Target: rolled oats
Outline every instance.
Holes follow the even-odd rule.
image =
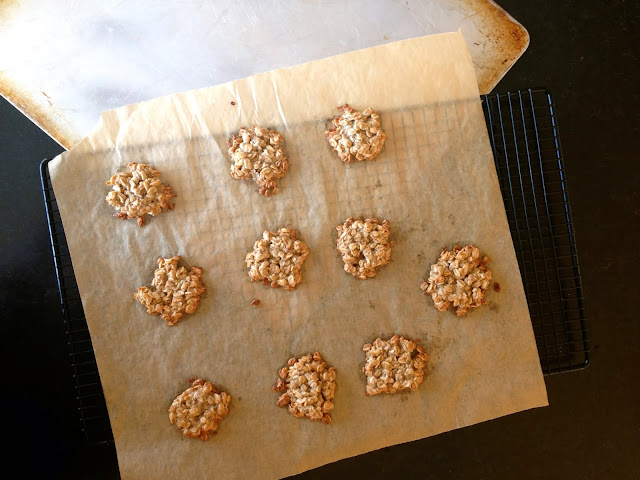
[[[265,285],[269,284],[273,287],[280,287],[290,290],[295,289],[296,285],[302,281],[302,265],[309,253],[308,247],[298,239],[297,232],[291,228],[280,228],[277,232],[264,231],[262,238],[256,241],[252,251],[247,254],[245,260],[251,281],[262,281]]]
[[[387,135],[382,131],[379,114],[369,108],[360,113],[346,104],[337,108],[344,113],[332,120],[334,128],[325,132],[328,141],[343,162],[349,163],[353,160],[362,161],[375,159],[382,151]]]
[[[169,408],[169,417],[171,424],[175,424],[184,435],[190,438],[199,438],[205,442],[211,434],[215,434],[222,419],[229,414],[229,405],[232,397],[225,392],[220,392],[209,382],[196,378],[192,386],[176,397]]]
[[[314,421],[320,420],[325,424],[331,423],[331,418],[329,413],[334,407],[333,401],[336,387],[335,381],[336,373],[334,368],[328,366],[319,353],[308,354],[297,359],[292,357],[288,362],[288,366],[281,369],[279,373],[279,378],[273,389],[277,392],[284,392],[275,403],[279,407],[287,406],[291,414],[299,418],[308,418]]]
[[[417,346],[415,342],[395,334],[392,338],[385,340],[378,338],[371,344],[365,344],[362,349],[365,353],[366,362],[362,370],[366,377],[366,384],[365,391],[368,396],[384,393],[395,393],[404,389],[416,390],[423,381],[425,364],[428,360],[428,356],[421,347]]]
[[[142,226],[144,222],[144,215],[150,215],[154,216],[166,210],[172,210],[175,205],[171,203],[171,198],[176,197],[171,186],[163,184],[160,180],[161,173],[153,167],[144,164],[132,162],[127,165],[128,171],[121,172],[114,175],[106,182],[106,186],[111,186],[112,190],[106,197],[107,203],[116,209],[114,216],[123,219],[131,219],[136,218],[138,226]]]
[[[386,219],[380,224],[377,219],[355,220],[349,217],[344,224],[336,227],[338,232],[337,249],[341,254],[344,265],[344,270],[359,279],[366,279],[376,275],[376,268],[385,265],[389,262],[393,243],[388,241],[390,233],[389,223]]]
[[[425,294],[430,294],[437,309],[445,312],[451,304],[455,307],[457,316],[462,316],[466,314],[469,308],[476,308],[487,303],[483,296],[491,281],[491,271],[484,266],[489,262],[488,256],[480,257],[480,250],[471,244],[463,248],[456,245],[452,251],[443,250],[437,262],[431,266],[428,280],[422,283],[421,288]]]
[[[264,127],[254,126],[250,128],[241,128],[237,135],[232,135],[227,142],[228,152],[231,158],[231,174],[232,178],[247,180],[253,179],[258,185],[260,194],[266,196],[277,194],[279,190],[275,181],[283,177],[287,171],[289,166],[287,158],[284,153],[283,138],[281,134],[276,131]]]
[[[132,296],[147,308],[147,313],[154,315],[159,315],[165,320],[167,325],[172,326],[176,324],[185,313],[193,314],[199,305],[201,295],[207,290],[202,282],[203,268],[194,266],[188,271],[184,266],[177,268],[181,257],[175,256],[171,258],[158,258],[158,267],[155,271],[151,289],[145,286],[139,288]]]

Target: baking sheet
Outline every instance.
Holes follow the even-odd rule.
[[[354,50],[409,38],[461,29],[470,51],[481,93],[489,93],[527,48],[530,39],[525,28],[491,0],[352,0],[346,2],[335,0],[228,0],[179,2],[163,0],[19,0],[0,1],[0,93],[64,147],[71,148],[90,132],[102,111],[181,91],[213,85]]]
[[[209,88],[172,95],[104,113],[97,128],[75,148],[50,162],[50,171],[99,368],[123,478],[164,478],[215,474],[216,478],[281,478],[343,458],[547,404],[546,393],[522,285],[498,184],[472,64],[461,32],[412,39],[350,53]],[[461,318],[437,311],[429,298],[422,295],[420,285],[443,245],[474,243],[492,259],[490,266],[502,292],[488,292],[489,305]],[[278,396],[271,388],[288,358],[317,350],[337,371],[337,391],[330,426],[295,418],[274,404]],[[362,344],[397,333],[420,340],[430,357],[428,376],[417,392],[365,398]],[[241,126],[257,123],[282,131],[291,165],[277,196],[262,198],[252,183],[230,178],[225,140]],[[195,315],[172,327],[149,315],[131,296],[138,286],[150,284],[157,258],[179,254],[187,265],[202,265],[208,291]],[[154,164],[177,194],[175,210],[150,219],[144,227],[114,218],[105,200],[105,180],[132,160]],[[293,293],[250,282],[242,259],[265,228],[273,230],[285,225],[294,227],[311,250],[303,269],[303,281]],[[394,243],[391,260],[374,279],[359,281],[344,272],[335,245],[335,226],[358,214],[389,219]],[[373,162],[345,165],[334,155],[323,135],[325,124],[345,101],[360,109],[370,106],[379,111],[388,137],[383,154]],[[206,442],[187,439],[168,421],[167,410],[174,396],[188,386],[187,379],[196,376],[209,380],[232,394],[231,414],[222,421],[219,434]],[[259,308],[249,306],[256,297],[262,301]]]

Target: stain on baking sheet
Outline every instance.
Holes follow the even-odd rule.
[[[529,44],[530,38],[527,30],[498,5],[489,0],[465,0],[461,2],[471,14],[464,20],[472,22],[480,33],[487,38],[482,42],[487,48],[487,52],[497,64],[502,65],[502,69],[488,68],[473,61],[478,81],[478,86],[481,94],[486,94],[490,92],[504,75],[526,50]],[[477,41],[472,45],[480,45]],[[464,35],[464,25],[462,29]]]
[[[64,117],[53,109],[52,99],[44,92],[40,91],[48,105],[48,107],[43,103],[42,98],[36,99],[36,94],[9,80],[7,73],[0,71],[0,94],[15,107],[66,149],[68,149],[80,140],[80,137],[74,138],[64,131],[63,122],[59,121]],[[9,23],[18,14],[21,2],[17,0],[0,0],[0,22]]]
[[[47,101],[51,107],[53,104],[51,98],[43,91],[42,90],[42,95],[46,97]]]
[[[0,94],[63,147],[68,150],[82,139],[64,130],[64,122],[57,122],[58,117],[63,117],[57,113],[52,105],[51,100],[44,92],[41,92],[46,98],[50,108],[46,108],[29,95],[29,92],[19,87],[7,79],[4,74],[0,71]]]

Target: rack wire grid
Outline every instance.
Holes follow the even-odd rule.
[[[502,194],[526,295],[543,373],[548,375],[585,368],[589,362],[589,349],[579,267],[554,104],[549,90],[541,88],[481,96],[482,103]],[[67,346],[75,386],[80,426],[89,445],[111,444],[113,439],[95,357],[63,228],[47,166],[50,158],[41,162],[41,180],[59,289],[63,319],[68,341]]]
[[[523,282],[543,372],[547,375],[585,368],[589,362],[589,345],[578,259],[569,203],[566,178],[553,99],[548,89],[540,88],[482,96],[483,107],[504,203]]]

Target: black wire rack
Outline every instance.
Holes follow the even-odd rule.
[[[510,229],[521,273],[543,372],[547,375],[585,368],[589,362],[589,348],[580,273],[568,196],[566,176],[560,143],[557,118],[552,97],[548,90],[541,88],[482,96],[483,108]]]
[[[589,364],[589,350],[579,268],[568,197],[565,171],[561,152],[555,107],[550,93],[544,89],[528,89],[508,93],[482,96],[483,108],[503,198],[522,277],[543,372],[547,375],[581,369]],[[68,341],[67,348],[75,386],[79,420],[84,437],[89,445],[112,444],[113,439],[95,357],[63,228],[48,170],[49,158],[41,162],[41,180],[60,295],[63,319]]]
[[[67,339],[66,350],[69,356],[77,403],[77,410],[82,433],[88,445],[112,444],[113,440],[106,404],[103,393],[92,343],[81,300],[61,219],[48,170],[50,158],[42,161],[40,167],[40,173],[54,262],[60,297],[63,321]]]

